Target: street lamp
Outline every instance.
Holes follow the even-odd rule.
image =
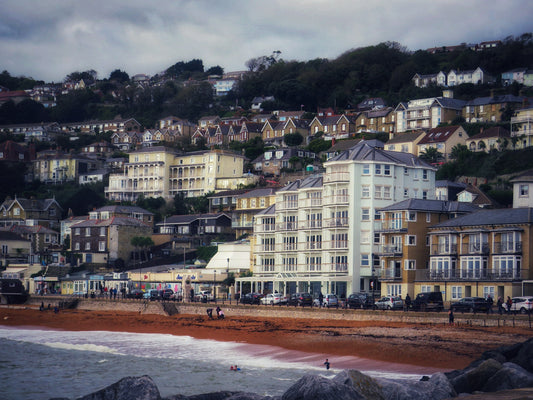
[[[231,305],[230,283],[229,285],[229,262],[230,260],[228,256],[227,261],[226,278],[226,283],[228,292],[227,294]]]

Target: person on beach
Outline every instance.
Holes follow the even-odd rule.
[[[499,295],[497,302],[498,313],[501,315],[503,312],[503,299]]]
[[[326,370],[329,370],[330,368],[330,363],[328,359],[326,359],[326,361],[324,363],[325,367],[326,365]]]
[[[449,313],[449,323],[450,325],[454,324],[454,315],[453,310],[454,309],[450,308]]]
[[[213,314],[212,316],[213,309],[211,308],[207,308],[206,311],[209,318],[209,319],[213,319]]]
[[[405,310],[408,311],[411,306],[411,299],[409,295],[410,294],[407,294],[405,300]]]
[[[322,307],[323,301],[323,296],[322,292],[320,292],[318,297],[319,303],[319,307]]]

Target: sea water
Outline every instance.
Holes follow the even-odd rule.
[[[321,374],[326,377],[333,377],[343,369],[354,368],[373,376],[407,379],[418,379],[437,370],[377,362],[354,357],[337,357],[329,355],[289,351],[278,347],[251,345],[234,342],[222,342],[165,334],[147,334],[101,331],[86,331],[80,332],[0,327],[0,395],[3,400],[45,400],[55,397],[77,398],[92,393],[118,381],[123,377],[149,375],[158,387],[163,397],[178,394],[191,395],[225,390],[250,392],[270,396],[283,394],[290,386],[307,373]],[[333,367],[327,371],[323,364],[326,356]],[[235,364],[241,369],[235,372],[229,368]]]

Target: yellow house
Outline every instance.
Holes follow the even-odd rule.
[[[422,139],[425,135],[425,131],[418,131],[416,132],[409,132],[395,135],[390,138],[385,144],[385,150],[391,151],[395,151],[413,154],[413,155],[418,156],[418,144]]]
[[[243,234],[252,234],[253,230],[253,220],[256,213],[269,207],[274,204],[275,204],[277,188],[261,188],[244,193],[236,197],[236,207],[232,215],[232,228],[234,228],[236,233],[236,238],[240,238]]]
[[[428,148],[436,148],[446,162],[449,160],[453,147],[459,144],[466,145],[466,140],[469,136],[461,126],[445,126],[436,128],[430,129],[422,139],[417,144],[419,155],[424,153]]]

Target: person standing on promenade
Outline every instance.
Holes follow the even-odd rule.
[[[409,311],[409,309],[411,306],[411,299],[409,295],[410,294],[407,294],[405,300],[405,307],[406,311]]]
[[[507,313],[509,314],[511,313],[512,301],[510,297],[508,295],[507,298],[506,303],[507,309]]]
[[[318,297],[319,301],[319,307],[322,307],[323,301],[323,296],[322,292],[320,292]]]
[[[503,312],[503,299],[499,295],[497,302],[498,313],[501,315]]]
[[[487,297],[488,308],[487,311],[488,315],[490,313],[492,313],[493,301],[492,296],[491,298],[490,293]]]
[[[326,370],[329,370],[330,368],[330,363],[328,359],[326,359],[324,363],[325,367],[326,365]]]
[[[454,324],[454,315],[453,310],[454,309],[450,308],[449,313],[449,323],[450,325]]]

